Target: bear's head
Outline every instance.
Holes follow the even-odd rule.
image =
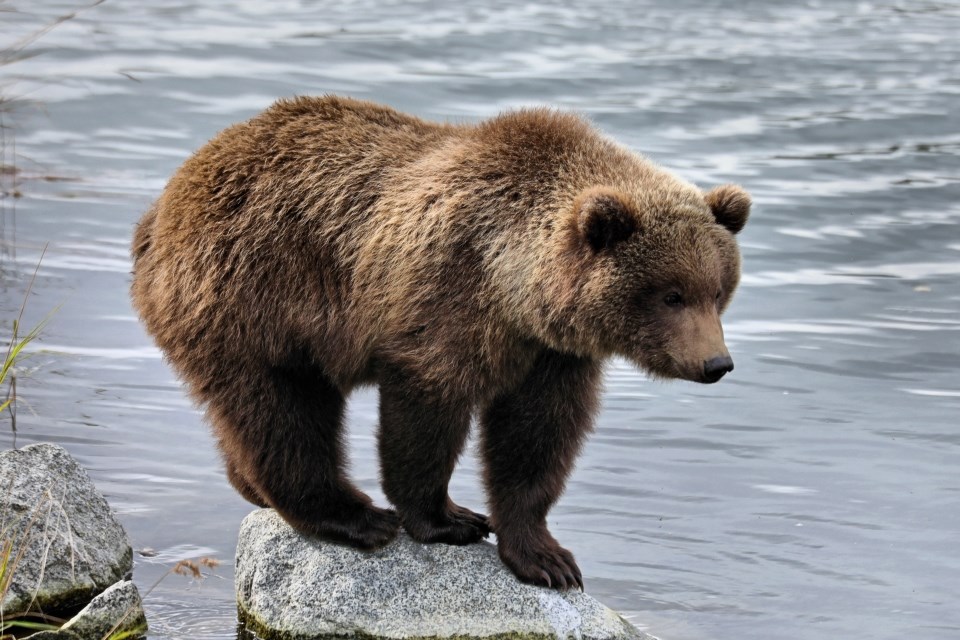
[[[740,280],[740,254],[735,238],[747,221],[751,204],[750,196],[740,186],[724,185],[705,193],[686,183],[671,181],[668,190],[636,192],[605,186],[588,188],[575,197],[568,219],[564,255],[575,264],[576,277],[565,285],[565,340],[576,349],[596,355],[616,354],[626,357],[656,377],[685,379],[705,383],[715,382],[734,367],[725,343],[720,319]]]

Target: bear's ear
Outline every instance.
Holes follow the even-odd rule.
[[[578,196],[575,206],[577,218],[577,225],[581,235],[594,251],[609,249],[628,238],[637,231],[638,217],[632,208],[624,198],[615,192],[605,189],[591,189]]]
[[[739,233],[745,225],[749,215],[751,204],[751,199],[748,193],[741,187],[737,185],[728,184],[716,187],[705,194],[706,203],[710,208],[716,221],[734,234]]]

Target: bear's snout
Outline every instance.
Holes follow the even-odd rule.
[[[734,369],[734,365],[732,359],[729,355],[725,355],[712,358],[708,360],[704,361],[703,373],[704,377],[703,382],[708,383],[714,383],[718,381],[727,373]]]

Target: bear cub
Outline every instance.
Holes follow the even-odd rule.
[[[184,163],[134,231],[132,297],[139,316],[212,423],[231,482],[249,502],[274,508],[298,531],[371,550],[391,542],[401,526],[417,541],[468,545],[496,531],[500,558],[522,581],[564,589],[583,585],[575,559],[548,531],[545,516],[561,494],[598,407],[603,361],[618,354],[654,376],[712,383],[734,368],[719,321],[739,282],[740,258],[735,236],[747,221],[751,198],[738,186],[724,185],[705,192],[603,136],[579,116],[541,108],[508,112],[475,125],[432,123],[373,103],[326,95],[282,100],[252,119],[222,131]],[[380,476],[393,510],[378,507],[347,478],[343,428],[346,398],[359,385],[378,386]],[[447,487],[474,417],[478,425],[490,518],[453,503]]]

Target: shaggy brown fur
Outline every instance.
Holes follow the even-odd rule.
[[[473,127],[429,123],[379,105],[336,97],[284,99],[257,117],[225,130],[184,163],[135,231],[133,301],[149,330],[199,402],[205,403],[226,461],[228,478],[247,500],[277,509],[295,528],[370,549],[389,543],[401,524],[420,542],[472,543],[496,530],[502,560],[524,581],[564,588],[583,585],[576,562],[547,531],[546,514],[560,495],[597,410],[603,360],[618,353],[657,376],[712,382],[732,368],[718,319],[739,281],[739,254],[733,235],[745,224],[751,201],[741,188],[727,185],[705,193],[602,136],[581,118],[540,108],[507,113]],[[354,386],[376,383],[380,391],[379,443],[383,488],[397,512],[378,508],[346,478],[343,429],[344,400]],[[491,520],[451,502],[446,487],[475,415],[479,421]]]

